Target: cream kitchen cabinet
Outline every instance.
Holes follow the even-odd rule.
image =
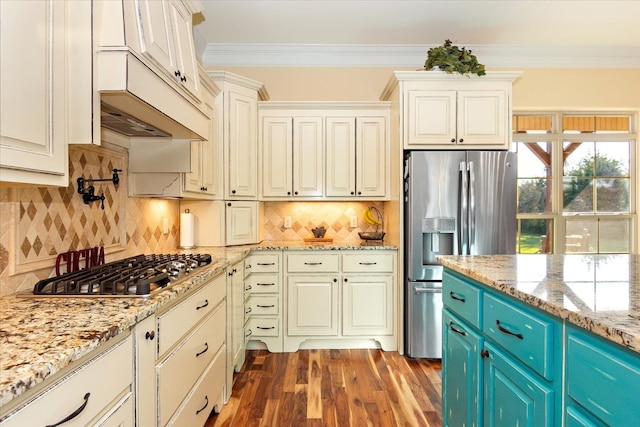
[[[188,94],[196,100],[200,99],[201,94],[192,29],[192,15],[203,10],[200,2],[189,1],[184,3],[180,0],[141,0],[137,3],[137,14],[141,53],[147,57],[156,64],[171,78],[186,90]],[[193,9],[187,9],[188,4]]]
[[[227,296],[226,303],[227,307],[226,332],[227,347],[226,362],[226,376],[225,401],[227,401],[231,395],[233,383],[233,373],[240,371],[245,360],[245,347],[244,314],[244,266],[243,261],[239,261],[229,266],[226,270],[227,278],[226,282],[227,290]]]
[[[66,93],[67,89],[67,46],[68,38],[73,29],[67,26],[67,2],[52,0],[33,2],[7,1],[0,2],[0,97],[0,182],[63,186],[69,186],[68,170]]]
[[[129,335],[112,345],[107,345],[104,350],[72,370],[51,385],[35,395],[27,402],[12,413],[1,423],[3,427],[17,427],[41,425],[57,425],[67,418],[65,425],[72,426],[98,425],[105,426],[134,426],[133,393],[133,365],[131,361],[133,353],[133,338]]]
[[[381,99],[395,102],[400,112],[400,139],[406,149],[508,149],[511,138],[512,90],[513,81],[519,76],[520,72],[491,72],[482,77],[453,75],[438,71],[430,72],[395,72],[384,91]]]
[[[270,352],[282,352],[283,343],[282,328],[283,309],[282,304],[282,250],[262,251],[253,253],[246,258],[244,263],[245,273],[245,333],[248,348],[260,348],[261,342]]]
[[[327,197],[345,197],[382,198],[388,196],[389,170],[389,153],[387,133],[388,116],[326,117],[326,186],[325,193]]]
[[[388,135],[389,103],[261,102],[259,107],[262,172],[261,198],[266,199],[277,198],[284,199],[297,198],[310,200],[325,199],[350,199],[356,197],[376,199],[388,199],[389,179],[389,140]]]
[[[257,243],[261,240],[261,234],[260,230],[263,225],[258,221],[262,216],[262,203],[253,201],[226,201],[226,246]]]
[[[268,97],[261,83],[224,71],[213,71],[208,73],[222,92],[216,99],[215,129],[216,133],[215,138],[222,142],[224,151],[225,187],[224,193],[225,199],[236,200],[257,200],[258,190],[258,149],[257,106],[258,98],[264,99]]]
[[[395,312],[395,271],[396,257],[394,251],[346,251],[338,253],[329,253],[318,251],[285,251],[287,295],[286,329],[284,339],[284,351],[295,351],[302,347],[306,348],[349,347],[354,348],[379,346],[386,350],[397,350],[396,328],[394,324]]]
[[[212,409],[223,406],[224,400],[226,353],[226,306],[225,302],[226,288],[225,274],[218,274],[175,303],[138,323],[134,329],[135,349],[136,383],[135,387],[136,425],[142,426],[189,425],[203,425]],[[190,421],[183,424],[184,419]]]
[[[262,116],[260,129],[262,153],[262,198],[281,197],[319,197],[323,195],[324,161],[323,118],[314,116],[307,117],[279,116]]]
[[[207,139],[201,141],[195,140],[191,142],[191,172],[184,173],[184,193],[182,197],[198,199],[223,199],[223,170],[220,166],[223,158],[222,143],[215,136],[214,120],[215,114],[215,98],[219,93],[218,89],[203,69],[200,78],[203,89],[202,93],[203,107],[205,113],[211,120],[210,132]]]

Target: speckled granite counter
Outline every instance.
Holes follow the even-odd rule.
[[[640,353],[640,255],[490,255],[484,256],[444,256],[439,258],[441,264],[491,287],[630,349]]]
[[[261,244],[222,248],[199,248],[181,251],[187,253],[210,253],[215,261],[188,280],[146,299],[138,298],[24,298],[13,295],[0,298],[0,408],[66,367],[72,362],[80,359],[104,343],[127,331],[138,322],[179,298],[193,288],[216,276],[227,266],[242,259],[252,250],[366,250],[397,249],[397,246],[378,243],[362,245],[358,242],[308,243],[293,241],[282,242],[268,241]]]

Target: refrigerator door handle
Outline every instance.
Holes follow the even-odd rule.
[[[427,288],[416,286],[414,287],[414,291],[416,294],[435,293],[442,293],[442,288]]]
[[[475,225],[475,212],[476,208],[475,191],[475,181],[474,164],[473,160],[468,162],[469,182],[469,200],[468,204],[469,208],[468,223],[469,224],[468,231],[468,236],[469,254],[474,253],[475,245],[475,236],[476,232]]]
[[[461,162],[459,166],[460,174],[461,178],[460,183],[460,188],[458,196],[459,198],[459,216],[458,220],[459,224],[458,231],[458,242],[459,254],[464,255],[468,255],[468,196],[467,192],[468,188],[468,174],[466,162]]]

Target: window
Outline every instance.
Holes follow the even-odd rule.
[[[635,115],[609,114],[516,113],[513,118],[513,140],[517,155],[518,227],[517,252],[522,253],[630,253],[633,232],[637,226],[637,186],[635,158],[637,139],[634,127]]]

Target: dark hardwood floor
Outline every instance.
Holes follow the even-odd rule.
[[[242,371],[235,375],[232,396],[219,414],[212,414],[205,427],[230,427],[263,426],[273,427],[302,426],[378,426],[382,427],[399,426],[441,426],[441,364],[439,360],[413,359],[392,352],[371,349],[367,350],[303,350],[293,353],[272,353],[262,350],[249,350]]]

